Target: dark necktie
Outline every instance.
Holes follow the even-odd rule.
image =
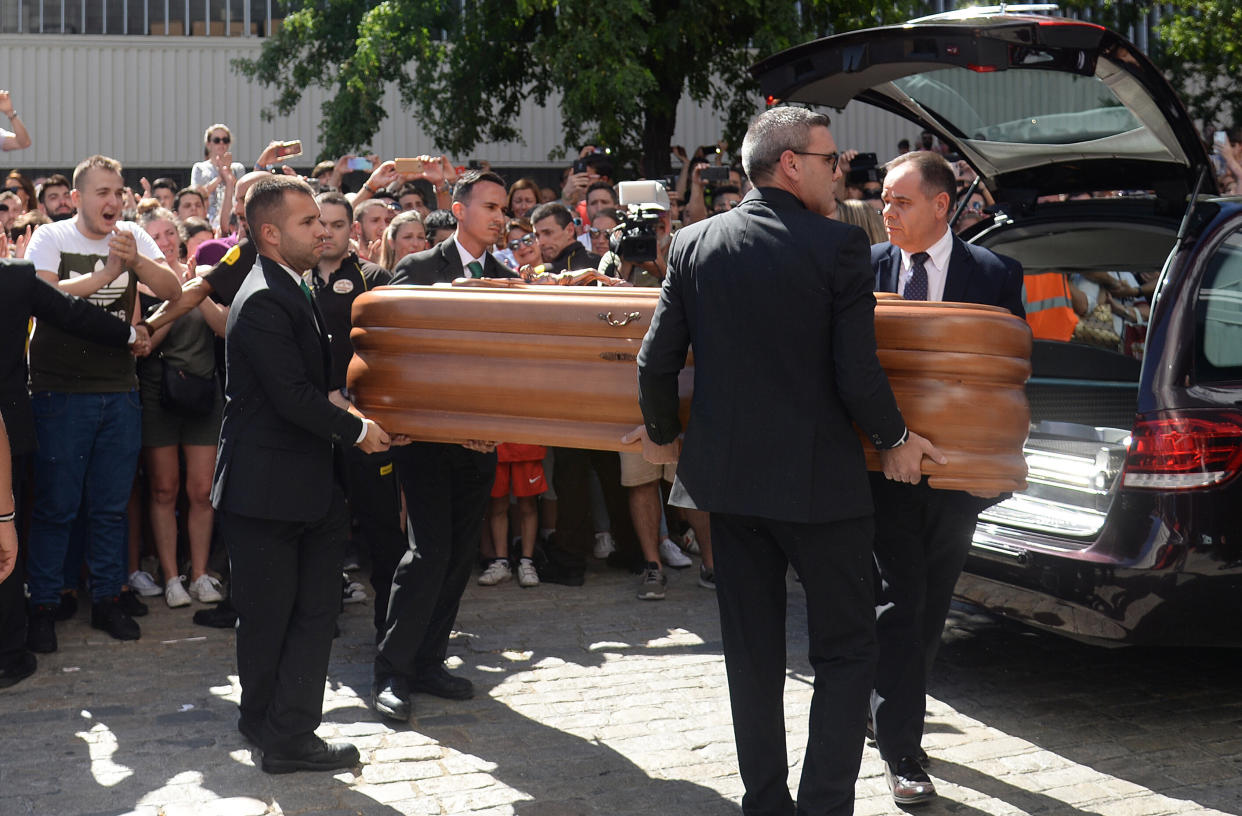
[[[483,276],[481,263],[477,261],[471,261],[467,266],[467,277],[472,278],[482,278]]]
[[[918,252],[911,255],[912,274],[907,282],[903,296],[907,300],[928,300],[928,277],[925,263],[929,258],[929,254],[925,252]]]

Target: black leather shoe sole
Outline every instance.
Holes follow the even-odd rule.
[[[378,691],[373,691],[371,701],[373,709],[383,718],[390,721],[402,723],[408,723],[412,712],[412,705],[410,700],[393,691],[390,686],[386,686]]]
[[[29,651],[25,651],[20,658],[4,668],[0,670],[0,688],[7,688],[32,675],[37,670],[37,658]]]
[[[271,774],[282,774],[300,771],[330,771],[351,768],[359,764],[360,756],[356,747],[347,743],[325,745],[324,750],[298,755],[283,755],[264,752],[261,762],[261,767],[264,772]]]

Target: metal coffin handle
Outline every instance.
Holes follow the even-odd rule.
[[[621,327],[625,326],[631,322],[641,318],[641,313],[637,311],[625,313],[622,319],[618,320],[613,317],[613,312],[610,311],[605,313],[600,313],[597,315],[599,319],[614,327]]]

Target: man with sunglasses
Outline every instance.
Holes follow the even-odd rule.
[[[879,452],[886,476],[907,481],[917,479],[924,454],[945,461],[927,440],[907,429],[877,357],[869,245],[861,229],[830,219],[836,208],[837,150],[826,115],[780,106],[754,118],[741,147],[743,167],[756,186],[735,209],[679,230],[673,237],[662,294],[638,357],[640,402],[645,422],[622,440],[643,442],[643,456],[653,463],[679,462],[670,504],[709,512],[723,644],[740,773],[745,787],[741,810],[748,816],[793,816],[796,807],[787,785],[788,768],[783,699],[787,668],[785,646],[787,570],[792,563],[805,591],[814,691],[796,813],[852,814],[875,656],[871,493],[856,423]],[[691,344],[694,350],[694,398],[683,450],[677,382]]]

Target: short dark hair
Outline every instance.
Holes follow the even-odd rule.
[[[245,214],[249,233],[252,237],[260,234],[261,227],[265,224],[273,223],[278,215],[283,211],[286,194],[293,192],[302,193],[313,199],[315,194],[311,187],[299,177],[280,174],[272,174],[267,177],[259,180],[248,190],[245,201]]]
[[[401,185],[396,194],[396,198],[398,202],[405,196],[412,194],[417,195],[424,206],[428,205],[426,191],[419,185],[413,181],[408,181]]]
[[[453,188],[452,202],[468,202],[474,188],[478,183],[487,182],[499,185],[503,190],[507,190],[507,185],[503,178],[495,172],[488,170],[470,170],[459,177]]]
[[[612,185],[607,182],[601,181],[596,181],[589,185],[585,193],[585,197],[589,197],[590,193],[599,190],[607,190],[610,194],[613,202],[616,203],[618,199],[617,198],[616,192]]]
[[[175,196],[179,188],[177,182],[170,178],[166,177],[162,177],[156,179],[151,185],[152,191],[159,189],[166,189],[173,193]]]
[[[207,220],[196,216],[185,219],[182,224],[185,230],[185,240],[203,232],[214,233],[213,228]]]
[[[44,199],[45,191],[51,187],[60,187],[71,188],[71,184],[68,178],[61,174],[54,174],[49,177],[38,187],[37,194],[37,200],[40,205],[44,204]]]
[[[509,232],[518,229],[530,234],[534,231],[531,222],[526,218],[510,218],[506,223],[502,234],[507,236]]]
[[[195,187],[186,187],[176,192],[174,200],[174,210],[179,209],[182,198],[187,195],[192,195],[197,197],[205,208],[206,204],[206,198],[200,190]]]
[[[335,162],[331,160],[324,160],[315,165],[310,174],[310,178],[318,180],[323,175],[332,173],[335,168]]]
[[[530,223],[535,224],[549,217],[554,217],[561,228],[569,226],[574,220],[574,216],[566,206],[559,202],[547,202],[536,207],[530,214]]]
[[[351,220],[360,221],[367,210],[377,206],[389,207],[390,205],[387,199],[372,197],[361,202],[355,207],[351,207]]]
[[[889,173],[896,168],[908,164],[914,165],[920,174],[923,192],[929,197],[934,197],[941,192],[947,193],[951,205],[955,202],[957,195],[957,180],[953,167],[942,154],[934,151],[919,150],[900,155],[885,164],[885,172]]]
[[[327,191],[321,193],[316,196],[316,202],[322,206],[324,204],[332,204],[344,207],[347,215],[347,220],[353,222],[353,209],[352,205],[346,196],[337,191]]]
[[[444,209],[437,209],[429,212],[423,220],[424,227],[429,237],[434,232],[445,229],[456,230],[458,222],[456,218],[451,211]]]

